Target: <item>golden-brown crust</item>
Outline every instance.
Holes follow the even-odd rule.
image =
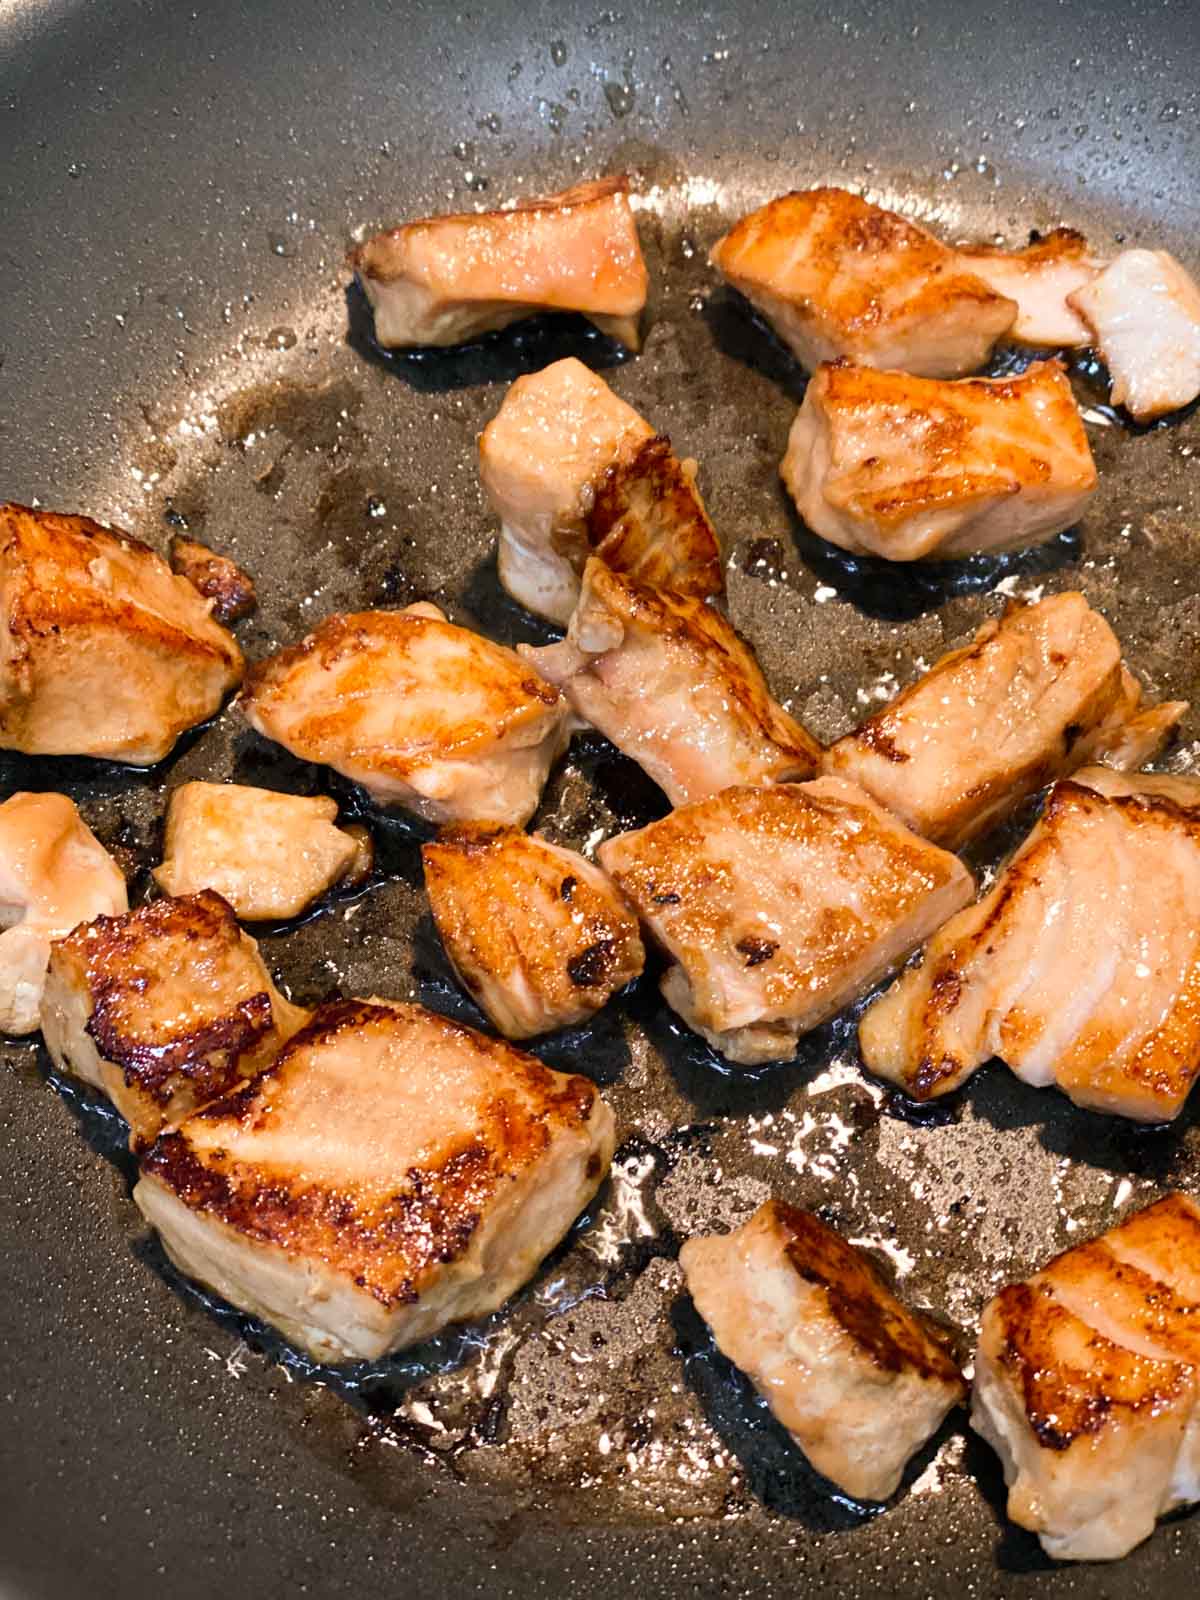
[[[534,1059],[420,1007],[348,1001],[323,1006],[288,1044],[268,1072],[241,1091],[208,1107],[196,1120],[208,1127],[203,1153],[184,1129],[161,1138],[142,1156],[143,1171],[171,1188],[191,1208],[220,1220],[252,1240],[318,1258],[345,1273],[386,1308],[414,1304],[430,1276],[465,1253],[486,1209],[511,1181],[538,1161],[555,1133],[587,1124],[598,1098],[587,1079],[554,1074]],[[433,1029],[498,1066],[495,1092],[474,1132],[440,1146],[428,1164],[396,1172],[391,1183],[335,1186],[298,1173],[240,1162],[210,1140],[214,1130],[224,1125],[254,1129],[268,1127],[284,1106],[294,1077],[318,1070],[320,1050],[361,1030],[403,1030],[412,1028],[417,1051],[422,1031]]]
[[[199,542],[176,535],[171,540],[169,554],[172,571],[186,578],[203,597],[213,601],[212,615],[224,624],[251,615],[257,605],[257,595],[253,579],[230,558],[221,555]]]
[[[871,1361],[885,1373],[909,1372],[955,1386],[964,1397],[967,1390],[959,1369],[945,1345],[942,1329],[907,1309],[884,1283],[871,1262],[813,1214],[774,1199],[763,1208],[784,1242],[786,1257],[799,1276],[823,1291],[831,1313]]]
[[[124,915],[96,917],[55,944],[51,970],[63,970],[87,997],[85,1030],[103,1060],[118,1069],[133,1097],[124,1108],[134,1121],[136,1103],[148,1102],[160,1113],[177,1107],[184,1112],[228,1092],[265,1061],[281,1038],[273,995],[252,943],[242,932],[230,907],[217,893],[207,890],[193,896],[157,900]]]
[[[1058,227],[1032,241],[1020,250],[1012,250],[992,245],[975,245],[960,247],[958,253],[967,258],[997,259],[1006,262],[1014,262],[1030,268],[1041,267],[1052,263],[1084,261],[1088,258],[1089,250],[1086,236],[1069,227]]]
[[[642,970],[644,955],[637,922],[611,885],[593,882],[598,869],[515,828],[470,823],[441,830],[438,839],[422,848],[426,887],[437,928],[459,978],[508,1037],[524,1037],[581,1020]]]
[[[1191,1366],[1137,1356],[1096,1332],[1055,1299],[1049,1287],[1022,1283],[1005,1287],[989,1306],[987,1316],[999,1329],[999,1362],[1021,1397],[1026,1418],[1040,1447],[1060,1452],[1123,1421],[1151,1417],[1180,1398],[1195,1382]],[[1063,1341],[1068,1338],[1082,1353],[1082,1360],[1063,1359]]]
[[[957,254],[914,223],[839,188],[820,187],[805,191],[790,191],[743,218],[715,245],[711,260],[730,279],[758,281],[785,300],[794,297],[801,309],[813,309],[808,298],[819,299],[851,338],[872,337],[900,311],[907,321],[936,316],[959,301],[997,317],[997,336],[1016,315],[1016,304],[997,294],[959,262]],[[843,270],[848,258],[895,263],[907,289],[900,307],[885,301],[886,284],[867,272]],[[803,257],[798,259],[796,242],[804,239]]]
[[[666,436],[655,435],[620,453],[599,479],[585,522],[589,547],[610,567],[649,586],[703,599],[724,592],[724,580],[720,544],[688,467],[676,457]]]

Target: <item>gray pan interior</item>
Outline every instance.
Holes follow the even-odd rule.
[[[1031,228],[1069,221],[1109,250],[1117,239],[1161,241],[1198,266],[1197,19],[1192,4],[651,4],[524,0],[465,10],[351,0],[108,4],[4,0],[0,14],[0,494],[107,517],[161,546],[175,523],[237,556],[258,577],[263,606],[240,634],[253,657],[332,609],[433,598],[506,640],[547,636],[499,593],[473,441],[515,374],[578,352],[700,462],[711,511],[729,541],[731,611],[757,645],[777,692],[824,738],[839,732],[1013,593],[1078,585],[1111,618],[1137,670],[1157,694],[1196,694],[1200,609],[1192,567],[1200,440],[1195,420],[1137,433],[1105,413],[1095,373],[1078,372],[1103,486],[1082,528],[1031,556],[910,574],[850,561],[808,536],[787,510],[775,472],[803,379],[777,345],[706,273],[703,251],[733,215],[784,187],[850,181],[956,235],[1022,242]],[[587,1028],[544,1044],[546,1061],[590,1073],[612,1096],[623,1140],[613,1179],[582,1226],[519,1299],[489,1323],[372,1370],[311,1371],[267,1335],[181,1285],[137,1221],[116,1122],[49,1076],[33,1044],[0,1051],[0,1339],[0,1588],[6,1596],[484,1594],[1129,1596],[1195,1591],[1200,1520],[1177,1519],[1116,1569],[1055,1569],[1003,1516],[999,1467],[958,1418],[912,1470],[908,1496],[876,1515],[827,1493],[711,1345],[683,1293],[674,1255],[688,1230],[735,1223],[771,1190],[823,1211],[898,1273],[904,1292],[968,1333],[986,1295],[1133,1202],[1200,1179],[1194,1109],[1171,1130],[1146,1132],[1082,1113],[991,1068],[947,1111],[910,1121],[859,1074],[846,1021],[806,1039],[794,1065],[735,1075],[668,1020],[647,978]],[[534,324],[455,355],[381,358],[340,264],[354,228],[547,188],[619,167],[638,176],[656,319],[644,354],[632,361],[573,322]],[[422,901],[416,832],[374,817],[381,867],[368,891],[264,937],[265,954],[298,1000],[336,992],[408,995],[475,1019],[450,982]],[[209,774],[311,792],[331,778],[280,756],[225,715],[146,775],[90,762],[3,762],[2,787],[65,787],[145,892],[167,789]],[[663,797],[601,740],[579,743],[551,785],[539,823],[574,844],[656,815]],[[1169,763],[1190,771],[1200,750],[1193,716]],[[1015,834],[978,852],[993,864]]]

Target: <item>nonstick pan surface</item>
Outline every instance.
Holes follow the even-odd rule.
[[[334,609],[433,599],[505,640],[548,637],[500,593],[473,442],[516,374],[578,353],[700,463],[708,505],[729,543],[731,613],[756,643],[776,692],[823,738],[834,737],[1012,595],[1079,587],[1107,614],[1153,693],[1199,695],[1200,600],[1194,575],[1200,432],[1195,419],[1135,432],[1106,410],[1099,375],[1077,371],[1102,487],[1081,528],[1030,555],[913,573],[850,560],[807,535],[787,509],[775,472],[804,379],[780,348],[707,273],[704,251],[732,217],[785,187],[851,183],[953,236],[1023,242],[1030,229],[1069,222],[1108,252],[1121,240],[1160,243],[1200,266],[1197,14],[1190,4],[649,4],[524,0],[475,9],[314,0],[178,5],[0,1],[0,495],[106,517],[158,545],[185,526],[253,571],[263,603],[240,637],[253,658]],[[852,1017],[810,1036],[790,1066],[736,1075],[669,1020],[648,977],[588,1027],[550,1040],[539,1052],[604,1084],[623,1136],[611,1185],[526,1293],[489,1322],[372,1369],[320,1371],[174,1277],[132,1208],[120,1127],[83,1094],[49,1082],[47,1059],[32,1043],[0,1051],[0,1340],[0,1590],[6,1597],[500,1595],[1129,1597],[1196,1590],[1200,1519],[1177,1519],[1114,1568],[1057,1568],[1005,1518],[999,1464],[956,1418],[912,1469],[905,1498],[878,1515],[829,1494],[714,1349],[684,1293],[674,1256],[688,1231],[735,1224],[770,1191],[818,1208],[890,1267],[904,1292],[965,1332],[994,1288],[1170,1186],[1200,1189],[1196,1111],[1168,1131],[1140,1132],[986,1069],[952,1108],[912,1121],[857,1069]],[[355,229],[542,190],[619,168],[635,175],[654,286],[653,332],[635,360],[572,321],[534,323],[461,352],[403,360],[378,354],[341,262]],[[451,982],[423,903],[416,830],[373,815],[380,865],[368,890],[263,938],[264,954],[297,1000],[383,992],[479,1019]],[[205,775],[311,792],[334,781],[264,744],[226,713],[149,774],[85,761],[3,761],[2,786],[67,790],[145,894],[169,787]],[[602,740],[580,741],[550,786],[538,825],[577,846],[662,812],[663,796]],[[1192,715],[1168,764],[1196,771],[1200,723]],[[993,866],[1020,828],[977,855]]]

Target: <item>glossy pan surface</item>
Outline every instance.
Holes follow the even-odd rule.
[[[1077,374],[1102,483],[1082,527],[1031,555],[913,573],[850,560],[803,532],[775,477],[803,376],[703,265],[706,248],[733,217],[779,190],[824,181],[858,184],[952,236],[1023,242],[1031,228],[1068,222],[1109,250],[1118,238],[1162,244],[1200,266],[1198,36],[1190,4],[649,4],[524,0],[463,9],[354,0],[83,4],[0,2],[0,495],[109,518],[160,546],[183,524],[251,569],[263,603],[238,633],[254,657],[332,609],[431,598],[506,640],[547,637],[499,591],[473,442],[513,377],[563,353],[580,354],[701,464],[707,503],[729,543],[731,612],[756,643],[776,692],[823,738],[833,738],[1013,593],[1080,586],[1113,622],[1134,667],[1158,695],[1200,697],[1200,600],[1194,575],[1200,451],[1197,420],[1135,433],[1107,414],[1095,375]],[[859,1072],[847,1020],[809,1037],[793,1065],[736,1076],[669,1020],[648,978],[595,1021],[540,1048],[607,1086],[623,1138],[612,1180],[583,1226],[515,1303],[488,1323],[371,1370],[314,1373],[253,1326],[204,1302],[170,1273],[132,1208],[119,1128],[83,1096],[56,1090],[33,1044],[0,1049],[0,1397],[0,1593],[8,1597],[423,1594],[437,1596],[1074,1596],[1118,1600],[1195,1586],[1200,1519],[1178,1519],[1115,1568],[1053,1568],[1031,1537],[1005,1523],[999,1465],[957,1419],[912,1470],[908,1495],[878,1516],[830,1496],[717,1354],[684,1294],[674,1256],[688,1231],[737,1222],[770,1190],[825,1213],[892,1268],[904,1293],[969,1333],[984,1298],[1128,1205],[1174,1185],[1200,1191],[1197,1110],[1157,1133],[1084,1114],[991,1068],[950,1109],[911,1123]],[[426,212],[548,190],[616,168],[635,175],[654,290],[652,333],[636,360],[570,321],[529,325],[459,353],[405,360],[380,356],[341,262],[356,232]],[[451,982],[423,903],[416,831],[374,817],[380,868],[367,892],[263,938],[264,954],[298,1000],[378,991],[474,1016]],[[330,777],[281,756],[226,715],[145,775],[86,761],[0,761],[0,789],[65,787],[145,894],[168,787],[204,775],[313,792]],[[664,800],[600,739],[576,743],[538,819],[551,836],[575,844],[656,815]],[[1200,725],[1193,713],[1170,762],[1194,770]]]

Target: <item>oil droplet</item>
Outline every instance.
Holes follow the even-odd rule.
[[[605,80],[603,87],[605,97],[612,115],[619,119],[627,115],[632,108],[636,97],[636,90],[630,82],[623,83],[612,80]]]
[[[385,502],[376,496],[370,496],[367,502],[367,512],[369,517],[376,520],[382,519],[386,514],[387,510]]]
[[[280,257],[288,257],[290,253],[288,242],[285,237],[277,233],[270,233],[267,237],[271,252]]]
[[[560,39],[552,41],[549,48],[551,59],[555,66],[562,67],[568,58],[568,50],[564,41]]]
[[[297,336],[295,330],[286,326],[279,326],[270,330],[265,337],[264,342],[267,348],[282,350],[293,348],[297,342]]]

